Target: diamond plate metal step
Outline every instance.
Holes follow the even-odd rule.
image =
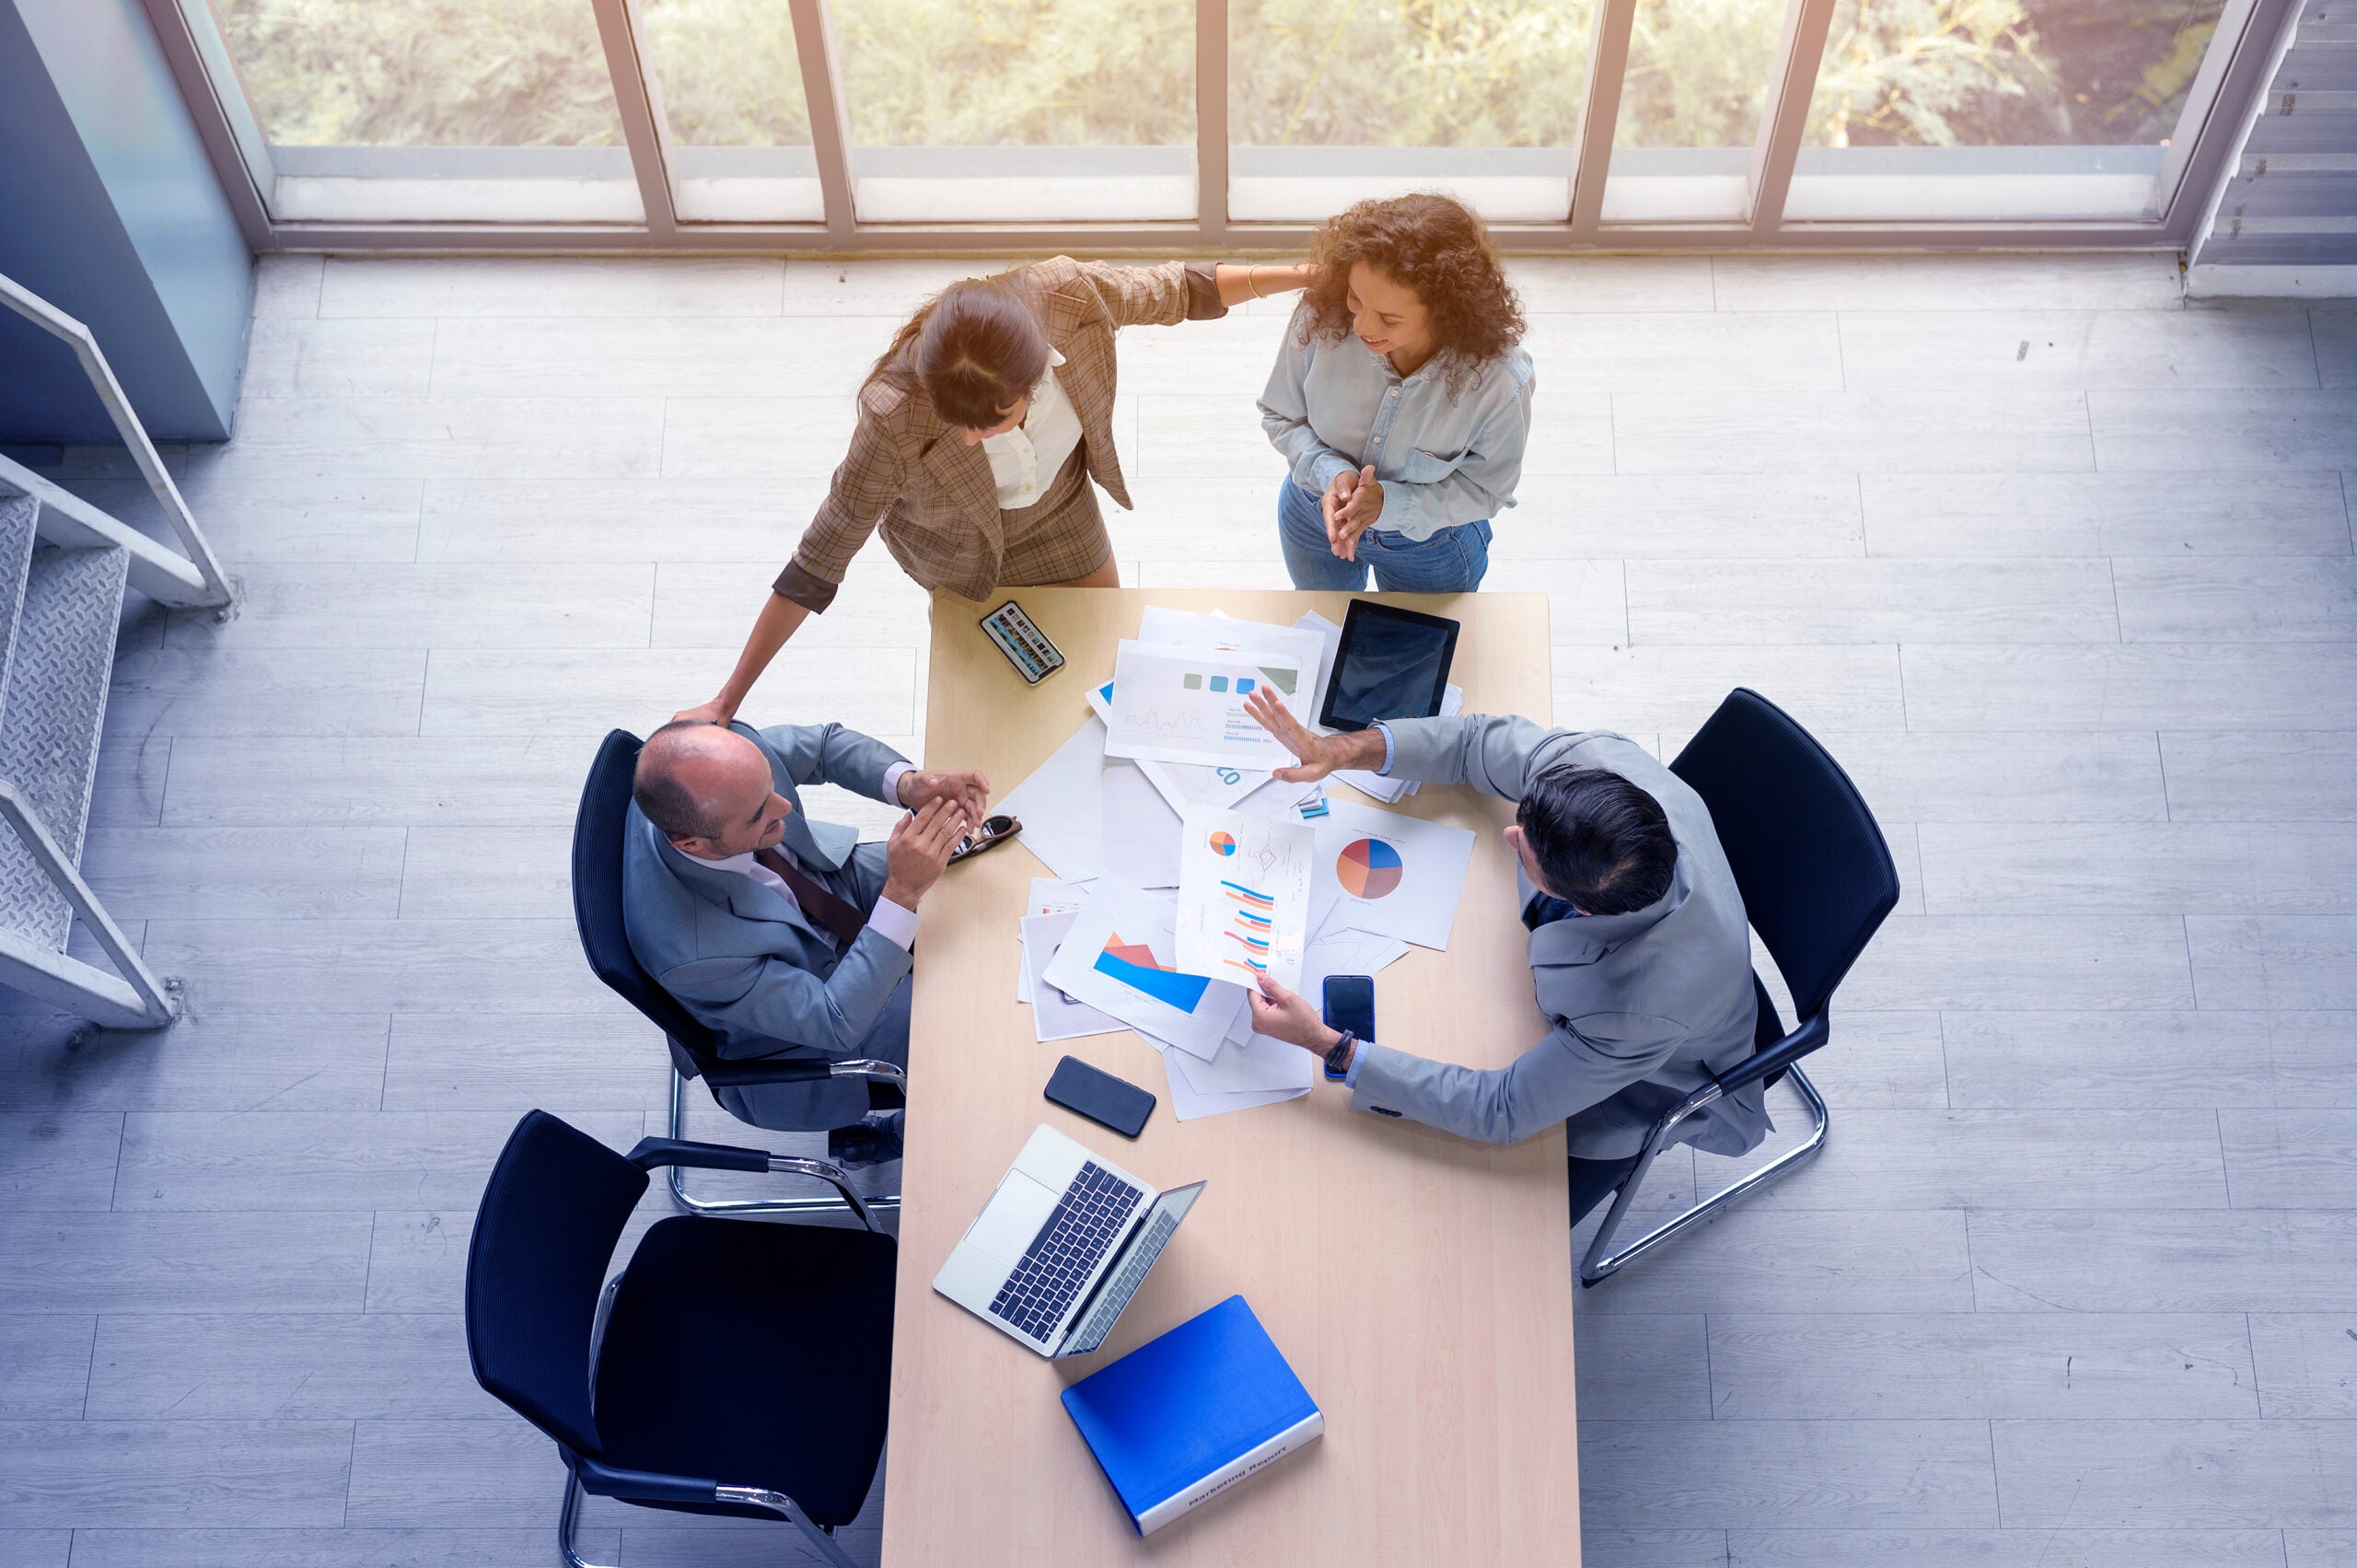
[[[0,777],[12,783],[71,862],[77,864],[88,815],[128,563],[123,550],[43,547],[31,551],[17,614],[4,695],[0,693]],[[0,928],[52,951],[63,952],[73,923],[73,908],[13,834],[0,834]]]
[[[6,691],[16,630],[17,626],[30,556],[36,539],[39,503],[29,496],[0,485],[0,694]]]

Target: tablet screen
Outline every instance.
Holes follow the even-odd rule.
[[[1354,598],[1349,607],[1320,721],[1330,729],[1362,731],[1379,720],[1432,716],[1440,711],[1460,622]]]

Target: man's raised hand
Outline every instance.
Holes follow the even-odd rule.
[[[953,801],[942,797],[929,800],[912,815],[902,817],[894,826],[887,841],[887,880],[881,895],[911,911],[946,868],[951,853],[969,830],[968,820]]]
[[[987,778],[977,771],[948,772],[913,770],[902,775],[899,784],[899,803],[913,811],[932,800],[948,800],[957,806],[970,824],[979,824],[986,818],[990,789]]]
[[[1245,709],[1265,730],[1299,759],[1299,765],[1275,770],[1272,777],[1286,782],[1310,783],[1326,777],[1337,766],[1323,738],[1314,735],[1301,725],[1266,684],[1261,684],[1245,698]]]

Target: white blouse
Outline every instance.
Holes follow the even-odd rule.
[[[1083,438],[1076,412],[1053,372],[1066,362],[1061,353],[1051,349],[1050,368],[1032,389],[1023,424],[1002,435],[988,436],[981,441],[996,486],[998,503],[1003,510],[1017,510],[1035,505],[1055,479]]]

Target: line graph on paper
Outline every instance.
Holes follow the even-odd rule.
[[[1177,941],[1179,970],[1252,986],[1265,976],[1288,986],[1298,982],[1306,944],[1315,844],[1314,832],[1306,824],[1264,819],[1198,802],[1188,810],[1182,826]]]

